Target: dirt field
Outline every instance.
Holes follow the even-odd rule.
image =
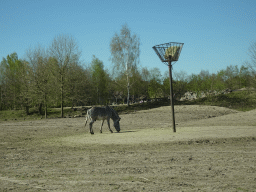
[[[49,119],[45,120],[17,122],[11,121],[0,122],[0,191],[110,191],[256,191],[256,110],[245,112],[237,112],[226,108],[203,106],[175,106],[175,113],[177,133],[173,133],[171,128],[170,107],[162,107],[150,110],[120,115],[121,132],[112,134],[108,131],[106,122],[103,127],[103,133],[99,134],[100,120],[94,123],[94,135],[90,135],[88,126],[84,129],[84,118]]]

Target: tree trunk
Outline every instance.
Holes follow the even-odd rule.
[[[42,115],[42,103],[40,103],[38,107],[38,114],[41,115]]]
[[[129,80],[129,76],[127,73],[127,92],[128,90],[127,97],[127,106],[129,106],[129,102],[130,92],[129,94],[130,88]]]
[[[44,100],[45,108],[45,119],[47,119],[47,109],[46,96],[46,92],[45,94]]]
[[[26,115],[29,115],[29,106],[24,107],[26,108]]]
[[[129,100],[130,95],[129,91],[130,87],[129,86],[129,82],[127,88],[128,89],[127,100],[127,105],[128,107],[130,103]]]
[[[63,75],[61,75],[61,118],[65,117],[64,116],[63,109],[63,102],[64,104],[63,99]]]

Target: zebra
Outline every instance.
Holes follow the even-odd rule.
[[[97,120],[102,120],[101,128],[100,129],[100,133],[102,133],[102,127],[105,119],[106,121],[107,119],[108,127],[110,132],[113,133],[113,132],[110,127],[110,118],[113,120],[114,124],[114,126],[117,132],[121,131],[120,130],[120,126],[119,122],[121,119],[118,115],[116,111],[110,107],[108,106],[104,107],[93,107],[87,111],[87,114],[85,124],[85,128],[88,120],[89,119],[91,119],[91,122],[89,123],[90,131],[91,134],[94,134],[92,127],[93,123]]]

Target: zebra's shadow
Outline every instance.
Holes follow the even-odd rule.
[[[123,133],[136,132],[138,131],[133,131],[129,130],[127,131],[115,132],[113,133],[119,133],[117,134]]]

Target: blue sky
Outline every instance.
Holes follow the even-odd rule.
[[[154,45],[172,42],[182,42],[184,45],[178,62],[174,64],[173,68],[175,72],[185,71],[189,75],[193,73],[197,74],[202,70],[209,70],[210,73],[214,73],[231,65],[236,65],[241,66],[244,62],[249,60],[248,49],[251,43],[256,41],[256,0],[250,0],[157,0],[155,1],[133,0],[128,1],[114,0],[23,0],[0,0],[0,59],[16,51],[19,57],[24,59],[27,50],[36,46],[39,44],[48,47],[56,35],[63,34],[72,35],[77,41],[82,53],[81,59],[86,63],[90,63],[93,55],[103,61],[105,68],[109,69],[111,68],[109,43],[115,33],[119,33],[122,25],[127,23],[132,33],[136,33],[140,37],[141,43],[140,67],[147,67],[151,69],[158,66],[162,74],[169,68],[161,62],[152,48]]]

